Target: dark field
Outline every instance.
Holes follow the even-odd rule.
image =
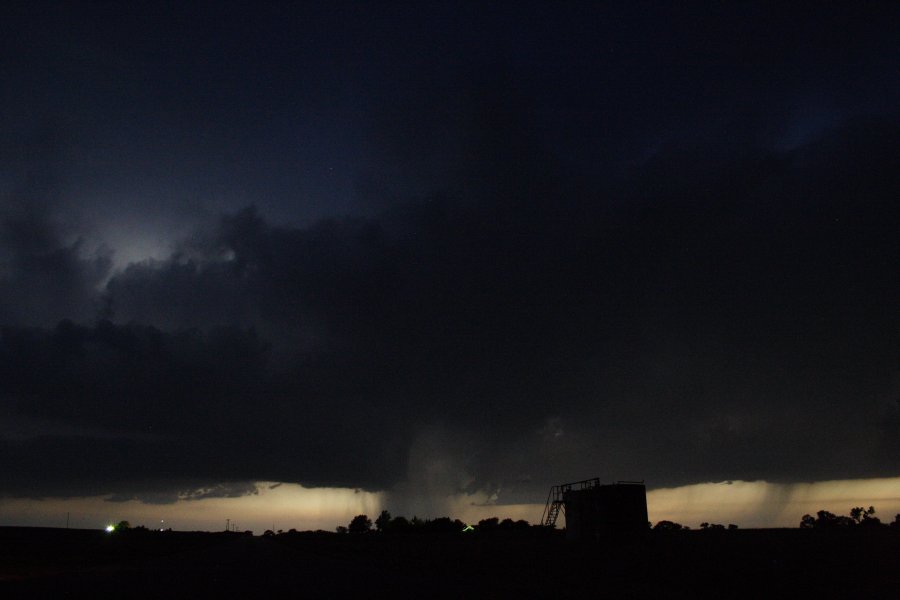
[[[618,545],[567,543],[558,533],[536,530],[490,534],[339,535],[328,533],[296,533],[267,538],[236,534],[133,531],[110,535],[100,531],[0,527],[0,598],[27,597],[256,597],[264,593],[296,597],[391,595],[416,598],[507,597],[763,597],[793,595],[834,598],[896,598],[900,587],[900,537],[896,528],[875,530],[762,530],[649,532],[645,538]]]

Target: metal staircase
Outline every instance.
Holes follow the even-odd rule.
[[[557,485],[551,487],[543,514],[540,522],[547,527],[554,527],[559,514],[564,507],[561,486]]]

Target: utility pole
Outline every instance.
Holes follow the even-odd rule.
[[[226,520],[226,531],[227,533],[230,529],[230,520],[228,517]]]
[[[66,529],[70,528],[69,527],[70,512],[67,511],[66,525]]]

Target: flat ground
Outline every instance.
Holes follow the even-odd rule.
[[[109,535],[98,531],[0,527],[0,597],[70,597],[88,594],[92,597],[251,597],[274,593],[303,597],[391,594],[397,597],[576,597],[752,597],[795,595],[825,598],[894,598],[900,587],[900,533],[897,529],[828,531],[770,530],[651,532],[644,538],[620,544],[568,543],[561,536],[537,530],[483,534],[340,535],[327,533],[298,533],[266,538],[224,533],[136,532]]]

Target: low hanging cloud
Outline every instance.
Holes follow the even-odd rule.
[[[72,317],[50,327],[7,308],[0,343],[1,492],[35,496],[113,494],[116,499],[188,498],[253,493],[253,480],[389,490],[427,511],[432,497],[470,493],[475,500],[532,501],[551,484],[592,476],[646,480],[653,486],[731,479],[788,481],[898,474],[896,266],[900,260],[896,238],[896,124],[854,123],[788,153],[753,151],[727,158],[702,148],[664,147],[636,171],[589,193],[555,182],[490,201],[428,200],[398,205],[376,218],[329,220],[305,229],[274,226],[252,208],[222,218],[217,225],[185,242],[169,259],[132,264],[95,289],[109,267],[100,258],[76,258],[78,246],[63,247],[60,263],[15,266],[3,274],[5,306],[26,307],[31,297],[76,297]],[[61,281],[59,293],[35,292],[22,282],[25,276]],[[83,314],[94,303],[93,319]]]

